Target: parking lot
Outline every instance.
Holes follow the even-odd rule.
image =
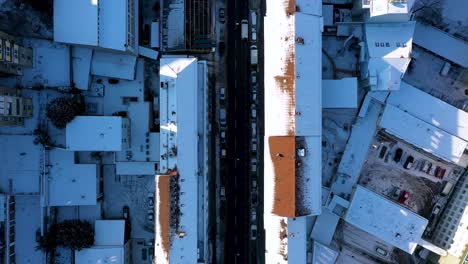
[[[455,183],[463,169],[452,164],[438,160],[417,150],[410,145],[387,136],[383,134],[378,134],[375,138],[370,149],[359,180],[360,184],[394,201],[427,218],[429,218],[435,204],[443,205],[445,204],[448,193],[444,193],[444,187],[449,182]]]
[[[138,246],[138,250],[134,251],[133,263],[152,263],[152,256],[150,253],[154,237],[154,200],[155,182],[153,176],[115,176],[114,165],[104,165],[104,198],[103,207],[105,217],[109,219],[124,219],[124,206],[128,206],[128,215],[131,225],[131,237]],[[139,252],[145,252],[148,254],[146,258]],[[152,206],[150,200],[152,196],[153,201]]]

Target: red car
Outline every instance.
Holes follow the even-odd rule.
[[[405,203],[408,199],[410,194],[408,194],[410,193],[406,191],[402,191],[400,194],[399,199],[398,197],[398,202],[402,204],[406,204]]]

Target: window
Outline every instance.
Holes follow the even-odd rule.
[[[400,42],[396,42],[396,46],[399,47],[400,47]]]
[[[379,47],[379,43],[377,42],[375,42],[375,46],[378,47]]]
[[[385,43],[386,47],[390,47],[390,46],[389,42],[387,42]]]

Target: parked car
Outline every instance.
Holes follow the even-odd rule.
[[[218,17],[219,15],[219,22],[221,23],[225,23],[225,9],[223,8],[219,8]]]
[[[380,247],[377,247],[376,250],[376,252],[383,256],[387,256],[388,252],[384,249]]]
[[[252,211],[251,214],[251,221],[254,222],[255,222],[257,218],[256,219],[257,216],[256,211]]]
[[[221,57],[224,54],[226,46],[225,47],[225,43],[224,41],[220,41],[218,44],[218,52]]]
[[[149,222],[152,222],[154,219],[154,210],[152,209],[148,209],[147,214],[147,218]]]
[[[251,11],[250,13],[251,17],[250,15],[250,20],[252,27],[256,27],[257,23],[257,13],[255,11]]]
[[[399,162],[400,161],[403,154],[403,150],[400,148],[398,148],[395,153],[393,160],[396,162]]]
[[[219,120],[221,125],[224,126],[226,125],[226,110],[223,108],[221,108],[219,112]]]
[[[152,192],[151,191],[148,195],[147,199],[148,203],[148,207],[150,208],[154,208],[154,193]]]
[[[255,192],[251,194],[251,205],[253,206],[257,206],[258,200],[257,193]]]
[[[251,74],[251,78],[252,84],[256,84],[257,82],[257,75],[256,71],[252,71]]]
[[[221,142],[225,142],[226,140],[226,132],[223,128],[220,133]]]
[[[251,227],[251,240],[256,240],[257,238],[257,226],[254,224],[252,224]]]
[[[224,102],[225,98],[225,88],[223,87],[221,88],[220,89],[220,101],[223,102]]]
[[[404,164],[404,168],[407,169],[411,169],[414,163],[414,157],[412,156],[408,156]]]
[[[436,204],[433,209],[432,213],[433,215],[437,215],[440,211],[441,210],[441,206],[440,204]]]
[[[379,154],[379,158],[382,159],[383,159],[385,155],[388,148],[386,147],[388,146],[382,146],[382,147]]]
[[[129,208],[126,204],[123,208],[123,218],[126,220],[130,219],[129,218]]]
[[[398,201],[399,203],[404,204],[405,204],[408,199],[410,194],[408,194],[410,193],[406,191],[402,191],[400,194]]]
[[[256,42],[257,40],[257,33],[255,28],[252,28],[251,35],[251,40],[252,42]]]
[[[220,198],[221,200],[225,200],[225,189],[226,188],[222,187],[220,189]]]

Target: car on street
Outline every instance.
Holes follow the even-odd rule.
[[[257,33],[255,28],[252,28],[251,35],[251,40],[252,42],[256,42],[257,40]]]
[[[226,46],[224,41],[220,41],[218,44],[218,52],[221,57],[224,54]]]
[[[225,89],[226,88],[222,87],[220,89],[220,101],[223,102],[224,102],[225,98]]]
[[[152,222],[154,219],[154,210],[152,209],[148,209],[147,214],[147,218],[149,222]]]
[[[436,204],[433,209],[432,213],[433,215],[437,215],[440,211],[441,210],[441,206],[440,204]]]
[[[154,208],[154,194],[155,193],[152,192],[148,193],[147,200],[149,209],[150,208]]]
[[[251,11],[250,14],[250,19],[251,25],[254,29],[256,27],[257,23],[257,13],[255,11]]]
[[[257,228],[256,224],[252,224],[251,227],[251,240],[256,240],[257,238]]]
[[[403,154],[403,150],[400,148],[398,148],[395,153],[393,160],[396,162],[399,162],[400,161]]]
[[[220,198],[221,200],[225,200],[225,189],[226,188],[222,187],[220,189]]]
[[[221,108],[219,112],[219,120],[221,125],[224,126],[226,125],[226,110],[223,108]]]
[[[257,193],[255,192],[254,191],[251,195],[251,205],[253,206],[257,206],[258,200]]]
[[[404,164],[404,168],[407,169],[411,169],[414,163],[414,157],[412,156],[408,156]]]
[[[387,256],[388,252],[384,249],[380,247],[376,247],[376,252],[383,256]]]
[[[256,84],[257,82],[257,73],[256,71],[252,71],[251,74],[251,78],[252,84]]]
[[[256,211],[252,211],[251,214],[251,221],[254,222],[255,222],[257,218],[257,214]]]
[[[226,140],[226,132],[223,128],[220,133],[221,141],[222,142],[224,143]]]
[[[225,9],[223,8],[219,8],[218,16],[219,18],[219,22],[221,23],[225,23],[226,19],[225,21]]]
[[[243,40],[247,40],[248,38],[248,23],[247,19],[243,19],[241,22],[241,37]]]

